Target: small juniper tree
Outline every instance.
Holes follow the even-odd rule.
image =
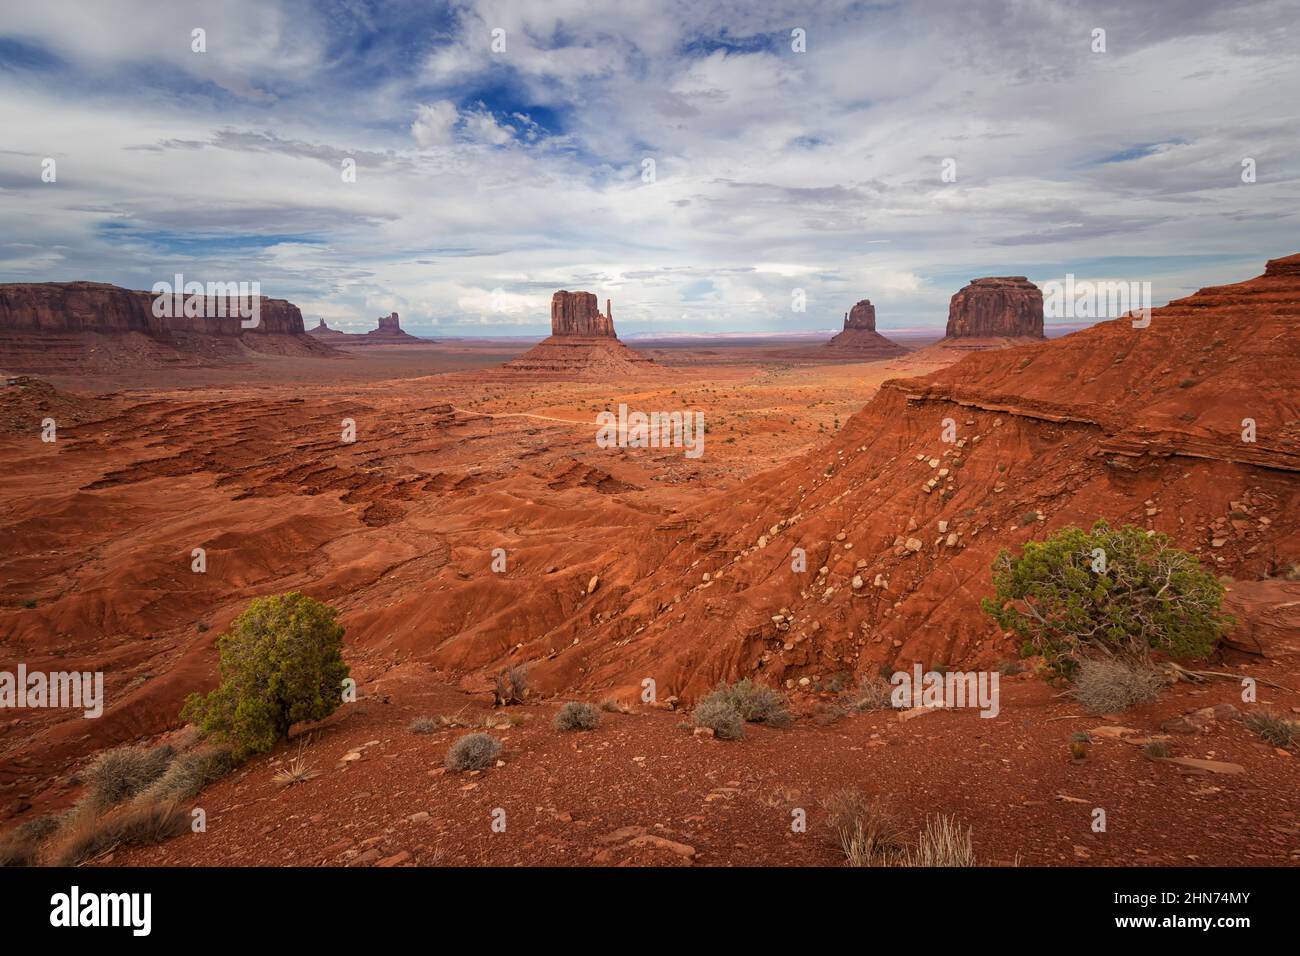
[[[209,695],[190,694],[181,717],[192,721],[203,731],[228,741],[235,761],[270,749],[279,741],[287,738],[292,724],[326,718],[342,701],[342,682],[350,673],[340,654],[344,629],[336,620],[337,610],[298,592],[257,599],[233,622],[230,632],[219,639],[221,682]]]
[[[1027,542],[1020,558],[1001,550],[993,565],[995,596],[982,600],[983,609],[1003,627],[1016,633],[1057,672],[1069,676],[1082,659],[1090,654],[1110,655],[1144,663],[1154,648],[1176,659],[1206,656],[1236,622],[1220,610],[1224,589],[1211,572],[1204,571],[1195,557],[1169,545],[1167,537],[1131,525],[1112,530],[1105,521],[1098,521],[1089,533],[1073,526],[1062,529],[1040,542]]]

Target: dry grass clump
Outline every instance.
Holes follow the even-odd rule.
[[[0,867],[27,867],[37,865],[41,839],[30,832],[24,832],[22,825],[0,838]]]
[[[600,713],[588,703],[571,701],[566,703],[557,714],[554,721],[555,730],[563,732],[570,731],[595,729],[600,724]]]
[[[164,773],[151,783],[143,792],[147,798],[188,800],[196,796],[207,786],[229,773],[234,766],[230,750],[222,747],[203,747],[177,755],[168,766]]]
[[[185,831],[188,827],[189,815],[177,800],[141,796],[127,804],[101,813],[88,804],[84,804],[71,814],[58,832],[51,855],[51,862],[57,866],[75,866],[120,846],[161,843]]]
[[[493,766],[501,750],[501,741],[485,733],[472,733],[459,738],[448,750],[445,761],[446,767],[453,771],[483,770]]]
[[[853,788],[838,791],[825,801],[824,807],[828,815],[833,842],[842,850],[849,866],[858,867],[897,865],[907,852],[902,828],[895,814],[884,799],[877,797],[868,797],[859,790]]]
[[[1090,714],[1117,713],[1156,699],[1165,687],[1165,679],[1161,673],[1153,668],[1111,660],[1093,660],[1085,660],[1079,667],[1070,692]]]
[[[946,815],[939,815],[933,818],[927,818],[926,827],[919,835],[916,847],[906,852],[903,864],[910,867],[972,867],[978,865],[972,845],[972,831],[970,827],[962,828],[955,819]]]
[[[407,728],[408,732],[416,734],[430,734],[441,728],[439,722],[435,718],[424,716],[414,718],[409,724]]]
[[[305,782],[318,776],[320,772],[314,769],[307,761],[306,755],[301,752],[288,760],[286,764],[273,774],[273,782],[286,787]]]
[[[1257,735],[1275,747],[1287,748],[1295,744],[1300,737],[1300,722],[1288,719],[1277,713],[1265,710],[1259,710],[1250,712],[1244,719],[1245,726]]]
[[[525,665],[517,665],[507,669],[494,679],[494,706],[506,706],[522,703],[528,693],[529,685],[527,674],[527,669]]]
[[[862,679],[853,697],[853,707],[860,711],[867,710],[892,709],[892,685],[882,677],[874,675],[868,675]]]
[[[607,699],[600,704],[600,709],[605,712],[611,713],[630,714],[632,709],[616,700],[612,699]]]
[[[138,794],[164,774],[176,751],[169,745],[152,746],[126,745],[100,753],[87,768],[83,775],[87,788],[87,799],[97,808],[102,809],[115,805]]]

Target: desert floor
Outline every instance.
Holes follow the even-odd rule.
[[[134,370],[115,377],[47,376],[56,391],[7,389],[0,407],[0,521],[6,540],[0,596],[0,657],[38,670],[105,670],[109,704],[102,719],[85,722],[54,711],[5,711],[0,718],[0,827],[73,803],[83,762],[102,748],[174,731],[183,695],[215,682],[215,638],[255,595],[302,589],[339,607],[361,700],[204,791],[207,831],[97,859],[98,864],[495,864],[836,864],[843,856],[827,839],[823,802],[846,786],[887,797],[910,831],[943,812],[971,826],[978,857],[991,864],[1295,864],[1300,861],[1300,793],[1293,755],[1265,744],[1230,716],[1200,720],[1197,733],[1169,735],[1176,756],[1213,762],[1202,766],[1146,759],[1140,746],[1172,718],[1217,704],[1241,704],[1235,682],[1177,686],[1157,702],[1114,718],[1084,717],[1074,702],[1029,673],[1004,678],[1000,720],[937,710],[903,721],[894,711],[846,712],[832,687],[787,730],[750,725],[742,742],[695,737],[679,712],[647,705],[605,714],[598,730],[560,735],[550,725],[563,697],[495,711],[472,645],[446,652],[451,635],[492,629],[503,600],[532,610],[575,584],[565,572],[602,554],[635,552],[640,529],[823,443],[888,379],[934,369],[910,357],[871,363],[807,360],[800,349],[718,344],[702,351],[649,347],[663,374],[621,384],[520,380],[496,369],[518,349],[483,345],[357,349],[341,358],[268,360],[229,369]],[[701,409],[708,424],[705,455],[691,460],[678,449],[597,449],[594,414],[622,403],[639,410]],[[469,776],[442,770],[445,748],[470,726],[500,726],[502,766]],[[1290,687],[1300,686],[1300,637],[1251,671]],[[276,768],[300,755],[320,774],[290,788],[272,782]],[[457,714],[460,726],[420,735],[406,730],[413,717]],[[1261,686],[1260,697],[1282,711],[1300,711],[1300,694]],[[532,573],[492,574],[492,549],[501,546]],[[1074,762],[1066,747],[1073,731],[1093,731],[1088,758]],[[59,441],[39,441],[40,420],[59,420]],[[191,573],[192,548],[205,548],[207,572]],[[340,443],[344,419],[355,421],[356,442]],[[791,829],[796,809],[807,811],[807,833]],[[491,829],[496,809],[505,810],[506,832]],[[1093,830],[1096,808],[1106,811],[1106,832]],[[444,645],[436,661],[425,652],[432,639]]]

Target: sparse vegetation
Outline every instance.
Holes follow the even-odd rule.
[[[189,815],[177,800],[143,797],[102,814],[90,805],[84,805],[68,817],[58,833],[52,853],[52,863],[57,866],[76,866],[121,845],[160,843],[185,831],[188,827]]]
[[[288,760],[285,765],[273,774],[273,781],[282,786],[290,786],[305,782],[319,776],[319,772],[310,766],[304,753],[300,752]]]
[[[883,866],[895,865],[904,858],[906,851],[905,839],[901,825],[887,802],[880,798],[869,798],[858,789],[847,789],[835,792],[824,804],[833,841],[843,852],[848,865],[854,867]]]
[[[1130,664],[1120,660],[1087,660],[1078,668],[1070,694],[1081,703],[1086,711],[1093,714],[1117,713],[1156,699],[1166,684],[1159,671],[1146,666]]]
[[[174,755],[174,750],[166,745],[152,747],[125,745],[100,753],[90,764],[83,775],[87,788],[87,799],[94,808],[101,810],[136,796],[164,774]]]
[[[1154,648],[1176,659],[1205,656],[1235,623],[1221,608],[1224,586],[1191,555],[1169,545],[1167,537],[1131,525],[1115,530],[1099,520],[1088,533],[1076,527],[1064,528],[1040,542],[1027,542],[1020,558],[1003,549],[993,564],[995,595],[981,602],[985,611],[1003,627],[1013,631],[1042,656],[1051,670],[1068,677],[1090,654],[1103,653],[1145,663]]]
[[[564,704],[555,717],[554,724],[556,730],[562,732],[595,729],[600,723],[600,713],[588,703],[571,701]]]
[[[29,867],[38,865],[40,838],[29,832],[24,832],[21,826],[0,838],[0,867]]]
[[[1244,718],[1245,727],[1275,747],[1288,748],[1300,740],[1300,722],[1288,719],[1274,712],[1265,710],[1254,710]]]
[[[151,783],[144,793],[147,798],[186,800],[193,798],[207,786],[227,774],[233,767],[230,751],[224,748],[205,747],[179,754],[171,762],[164,773]]]
[[[472,733],[460,738],[452,744],[447,753],[445,763],[446,767],[453,771],[483,770],[493,766],[501,750],[501,741],[485,733]]]
[[[1143,745],[1142,749],[1145,756],[1151,759],[1164,759],[1170,757],[1170,749],[1169,744],[1165,741],[1152,740]]]
[[[695,726],[709,728],[718,739],[727,740],[743,739],[744,733],[744,721],[739,712],[729,699],[715,693],[707,696],[695,706],[692,716]]]
[[[607,699],[600,704],[600,709],[605,712],[625,714],[632,713],[630,708],[613,699]]]
[[[893,686],[884,678],[879,676],[867,675],[860,683],[854,695],[853,707],[859,711],[866,710],[892,709],[892,696]]]
[[[972,845],[972,831],[970,827],[963,828],[953,817],[940,815],[933,818],[927,818],[926,827],[919,835],[917,847],[906,851],[904,865],[911,867],[973,867],[978,865]]]
[[[219,639],[221,683],[208,696],[190,695],[181,716],[194,722],[202,731],[229,742],[235,761],[269,750],[279,741],[286,739],[294,723],[325,719],[339,706],[348,669],[341,656],[344,628],[336,622],[336,610],[299,592],[257,599],[234,621],[230,632]]]
[[[432,733],[440,729],[439,722],[433,718],[425,716],[414,718],[408,725],[407,729],[409,733],[420,734],[425,734]]]
[[[494,706],[506,706],[522,703],[527,695],[529,686],[526,665],[517,665],[509,668],[494,679]]]
[[[761,723],[778,727],[790,726],[792,719],[785,705],[784,697],[771,687],[755,683],[748,678],[744,678],[730,685],[722,683],[701,701],[700,705],[713,700],[726,701],[746,722]]]

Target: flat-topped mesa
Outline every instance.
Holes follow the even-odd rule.
[[[562,290],[553,294],[551,306],[551,328],[553,336],[573,336],[617,338],[612,321],[612,307],[607,299],[608,314],[600,314],[596,296],[588,292],[570,292]]]
[[[401,332],[399,316],[397,312],[392,312],[389,316],[385,317],[382,316],[378,318],[378,331],[382,333],[386,332],[391,333],[396,333]]]
[[[875,309],[869,299],[863,299],[856,303],[845,316],[843,330],[856,330],[875,331]]]
[[[948,338],[1044,337],[1043,326],[1044,312],[1042,291],[1024,276],[992,277],[974,279],[951,297],[946,334]]]
[[[299,308],[286,300],[259,297],[257,325],[246,327],[231,300],[221,300],[221,308],[210,307],[206,296],[193,297],[193,315],[187,315],[185,306],[172,317],[154,314],[155,293],[125,289],[106,283],[78,281],[70,282],[0,284],[0,329],[47,333],[82,332],[121,333],[135,332],[152,336],[192,333],[226,337],[243,337],[247,335],[301,335],[305,330]]]

